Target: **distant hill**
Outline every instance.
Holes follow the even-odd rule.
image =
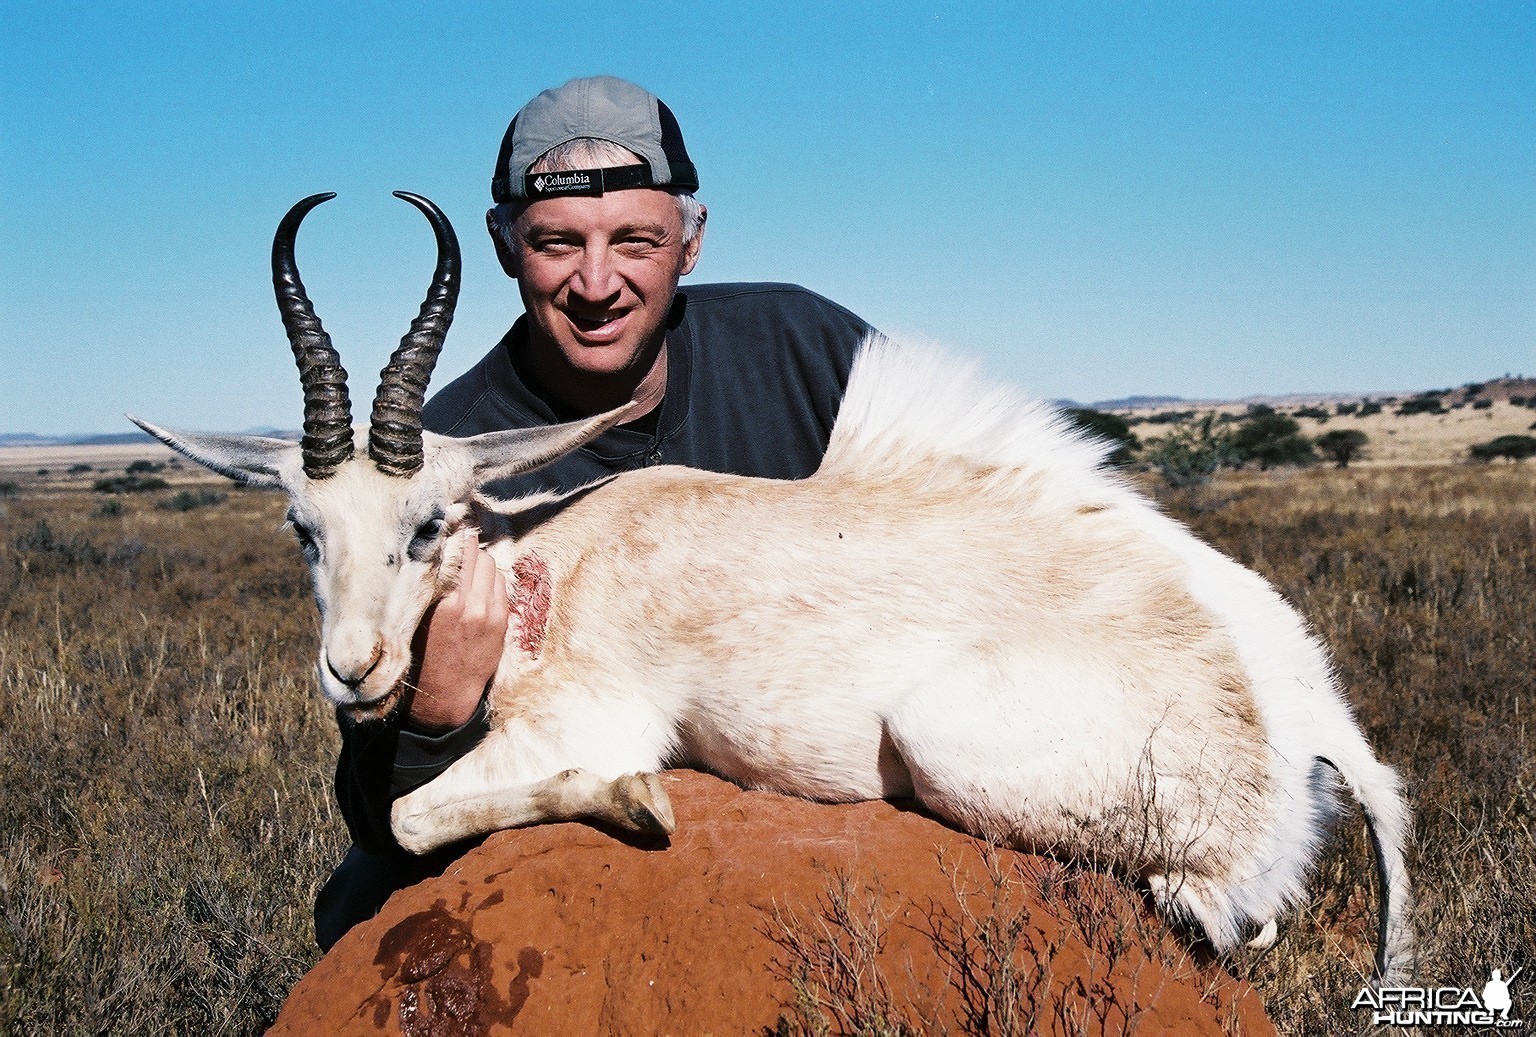
[[[1229,399],[1191,399],[1174,396],[1138,395],[1092,403],[1091,408],[1102,410],[1131,410],[1152,411],[1202,408],[1241,407],[1258,404],[1280,407],[1357,402],[1370,399],[1378,401],[1403,400],[1417,396],[1441,397],[1446,405],[1467,404],[1479,400],[1508,401],[1512,398],[1536,399],[1536,378],[1506,376],[1484,382],[1470,382],[1454,387],[1411,390],[1387,390],[1367,392],[1328,392],[1258,395]]]
[[[137,432],[85,435],[41,436],[28,433],[8,433],[0,434],[0,447],[17,447],[34,446],[45,447],[95,445],[115,445],[153,442],[153,438],[144,433]]]
[[[1183,404],[1187,402],[1184,398],[1175,396],[1141,395],[1134,395],[1117,399],[1098,401],[1090,405],[1093,409],[1106,410],[1169,406]]]
[[[152,437],[141,431],[132,432],[93,434],[68,434],[56,436],[42,436],[30,433],[0,433],[0,447],[25,447],[29,446],[48,447],[74,446],[127,445],[155,442]],[[296,441],[300,438],[300,432],[267,427],[247,429],[244,434],[265,436]]]

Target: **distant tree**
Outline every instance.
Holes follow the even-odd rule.
[[[129,474],[152,473],[162,471],[165,465],[141,459],[132,462],[126,466],[125,472]]]
[[[1408,416],[1425,413],[1432,414],[1442,414],[1447,412],[1438,393],[1424,393],[1403,401],[1398,407],[1396,413],[1400,416]]]
[[[1162,411],[1148,415],[1145,420],[1149,423],[1156,424],[1175,424],[1192,420],[1196,417],[1194,410],[1184,410],[1180,411]]]
[[[1383,403],[1373,400],[1365,400],[1361,404],[1356,414],[1357,417],[1362,418],[1381,413],[1383,409]]]
[[[1485,443],[1475,444],[1469,447],[1469,454],[1475,460],[1486,462],[1503,456],[1517,462],[1536,455],[1536,437],[1524,435],[1504,435]]]
[[[1090,408],[1070,408],[1064,412],[1083,430],[1099,438],[1115,444],[1116,449],[1107,459],[1109,464],[1123,468],[1131,462],[1133,453],[1141,447],[1140,439],[1133,433],[1127,420],[1119,415]]]
[[[1336,414],[1342,416],[1354,414],[1359,410],[1360,404],[1355,402],[1341,402],[1336,405]]]
[[[1493,401],[1488,399],[1479,399],[1472,402],[1472,406],[1474,410],[1486,410],[1491,409],[1493,405]]]
[[[92,466],[85,463],[78,463],[71,466],[68,470],[70,474],[80,474],[92,471]]]
[[[1316,449],[1339,468],[1346,468],[1350,461],[1357,457],[1368,441],[1367,434],[1356,429],[1337,429],[1320,436],[1315,442]]]
[[[1257,463],[1262,470],[1285,465],[1307,465],[1317,460],[1311,442],[1300,433],[1298,422],[1283,414],[1271,413],[1252,417],[1240,424],[1233,433],[1230,446],[1239,466],[1250,462]]]
[[[1312,405],[1299,408],[1291,413],[1294,418],[1311,418],[1321,423],[1325,423],[1329,420],[1330,416],[1329,412],[1321,407]]]

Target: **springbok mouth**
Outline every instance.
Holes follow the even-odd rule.
[[[403,684],[399,684],[382,696],[364,703],[341,706],[354,721],[365,723],[386,720],[397,710],[403,699]]]

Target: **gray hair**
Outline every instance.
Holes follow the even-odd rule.
[[[623,166],[643,162],[641,158],[622,146],[601,138],[580,137],[552,148],[532,164],[526,172],[540,173]],[[691,192],[670,192],[676,200],[682,221],[684,244],[691,243],[705,223],[705,209]],[[499,203],[492,211],[493,223],[507,248],[515,248],[513,225],[528,203],[522,201]]]

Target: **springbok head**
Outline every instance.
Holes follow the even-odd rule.
[[[295,204],[280,223],[273,242],[272,267],[278,304],[299,369],[306,403],[301,442],[257,436],[193,433],[161,428],[129,415],[143,430],[194,461],[248,485],[282,487],[290,497],[289,522],[311,569],[322,629],[318,672],[322,691],[331,702],[361,719],[381,718],[399,705],[410,666],[412,639],[427,608],[453,585],[466,540],[455,535],[471,516],[475,490],[485,482],[533,470],[577,448],[625,418],[630,406],[568,424],[455,439],[422,431],[422,411],[428,380],[450,324],[459,288],[460,254],[455,234],[445,215],[425,197],[396,191],[428,218],[436,234],[438,257],[430,288],[416,318],[383,369],[369,424],[352,426],[345,371],[305,292],[294,258],[295,233],[306,213],[335,194],[316,194]]]

